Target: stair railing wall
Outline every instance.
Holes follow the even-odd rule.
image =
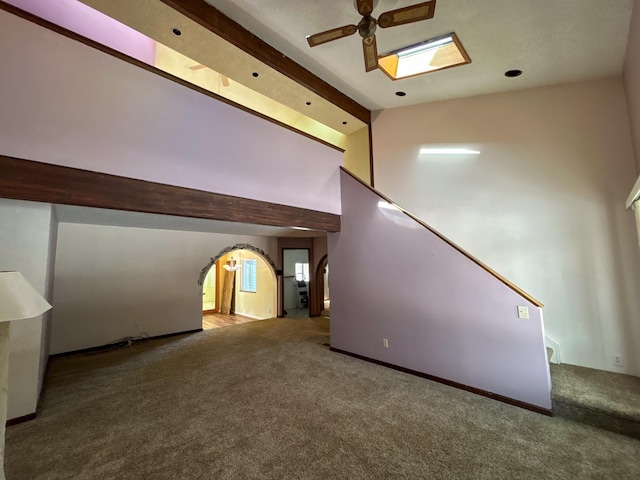
[[[547,361],[541,303],[376,191],[343,170],[341,174],[342,218],[341,232],[328,234],[331,273],[329,280],[332,294],[331,313],[331,347],[336,350],[424,376],[518,405],[547,412],[551,408],[549,367]],[[520,307],[525,313],[519,318]]]

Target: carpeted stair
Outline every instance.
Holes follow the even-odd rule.
[[[640,378],[633,376],[592,369],[565,364],[551,364],[553,414],[559,416],[638,439],[640,439]]]

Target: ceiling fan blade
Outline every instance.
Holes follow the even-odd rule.
[[[352,35],[357,31],[357,27],[354,24],[345,26],[308,36],[306,38],[310,47],[312,47],[335,40]]]
[[[436,0],[432,0],[430,1],[386,12],[380,15],[377,21],[379,27],[386,28],[433,18],[435,11]]]
[[[360,15],[365,16],[371,15],[373,11],[374,6],[373,4],[373,0],[356,0],[356,8]]]
[[[374,70],[378,68],[378,59],[376,39],[375,35],[363,38],[363,48],[365,67],[366,72]]]

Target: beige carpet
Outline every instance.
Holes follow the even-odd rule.
[[[551,364],[553,411],[557,415],[630,436],[640,440],[640,378],[638,377],[564,364],[559,365]]]
[[[55,359],[50,368],[43,407],[37,420],[8,428],[6,468],[8,480],[69,479],[172,479],[239,479],[243,478],[322,479],[635,479],[640,478],[640,441],[560,418],[550,418],[327,350],[328,320],[284,319],[261,321],[141,344],[127,350]]]

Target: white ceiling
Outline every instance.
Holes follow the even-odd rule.
[[[365,73],[363,62],[361,40],[358,34],[310,49],[305,39],[307,35],[358,22],[360,18],[351,0],[205,0],[210,4],[295,61],[371,110],[561,83],[618,75],[622,73],[633,0],[437,0],[434,19],[376,31],[379,54],[453,31],[457,34],[472,60],[472,64],[393,82],[379,70]],[[421,0],[380,0],[374,11],[374,18],[386,11],[414,4]],[[505,77],[504,72],[510,69],[521,69],[525,74],[513,79]],[[404,98],[394,95],[399,90],[408,93]]]

